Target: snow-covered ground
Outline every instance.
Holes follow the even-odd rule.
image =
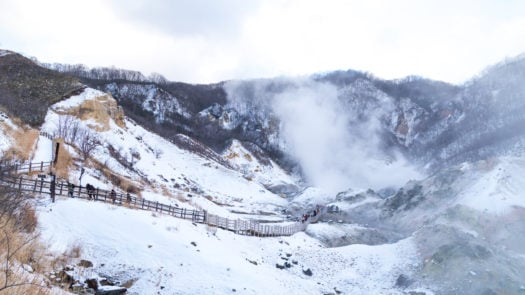
[[[394,244],[379,246],[355,245],[337,248],[327,248],[317,240],[303,233],[281,238],[260,238],[243,236],[176,218],[84,200],[58,198],[56,203],[43,202],[38,209],[39,225],[43,239],[49,246],[49,251],[61,253],[71,247],[80,246],[82,250],[81,258],[94,262],[94,268],[78,270],[76,276],[82,279],[107,275],[122,282],[136,280],[129,290],[129,294],[228,294],[235,292],[242,294],[310,294],[341,292],[355,294],[402,294],[401,290],[395,288],[396,280],[400,274],[409,274],[417,268],[418,256],[414,241],[409,238]],[[141,196],[151,200],[183,206],[202,208],[224,217],[244,217],[234,211],[257,214],[261,212],[278,212],[289,205],[288,200],[269,191],[264,187],[269,183],[290,183],[294,180],[277,167],[264,166],[237,141],[223,155],[238,171],[223,166],[215,162],[182,149],[126,119],[124,127],[120,127],[111,119],[109,130],[96,133],[103,144],[91,155],[116,173],[125,176],[139,184]],[[41,131],[53,133],[58,125],[60,112],[69,111],[89,100],[94,100],[106,94],[89,88],[81,94],[52,106]],[[82,184],[90,183],[101,188],[112,188],[112,184],[94,168],[87,165],[82,180]],[[51,157],[51,141],[42,135],[33,154],[33,161],[48,161]],[[312,189],[295,200],[315,204],[331,200],[331,196]],[[135,153],[132,170],[116,160],[107,152],[109,144],[126,159]],[[78,183],[81,165],[79,161],[70,173],[71,180]],[[93,120],[79,121],[82,127],[101,125]],[[67,150],[78,158],[76,151],[68,145]],[[281,270],[275,265],[284,266],[288,262],[288,266]],[[304,273],[308,269],[312,272],[310,276]]]
[[[103,274],[116,278],[121,282],[137,279],[129,290],[129,294],[230,294],[236,291],[241,294],[316,294],[334,292],[334,288],[347,294],[403,294],[395,288],[396,280],[400,274],[410,274],[417,266],[417,252],[411,238],[394,244],[378,246],[355,245],[337,248],[325,248],[316,240],[303,233],[284,238],[261,238],[240,236],[228,231],[218,230],[168,216],[157,216],[149,212],[130,209],[76,199],[59,199],[56,203],[40,207],[38,213],[42,238],[49,243],[49,250],[59,253],[78,244],[82,249],[81,258],[94,262],[94,268],[77,272],[79,277],[96,277]],[[284,265],[288,261],[292,266],[283,270],[276,268],[276,264]],[[311,277],[302,272],[308,268],[313,272]]]
[[[462,204],[482,212],[497,214],[501,214],[515,207],[520,207],[525,208],[525,197],[522,196],[525,189],[525,160],[520,158],[512,157],[503,157],[501,158],[480,162],[476,165],[470,165],[464,164],[464,170],[469,171],[480,171],[476,173],[471,172],[471,182],[468,186],[458,197],[457,204]]]
[[[318,204],[335,203],[360,224],[333,224],[321,223],[309,226],[306,232],[279,238],[261,238],[242,236],[200,224],[152,213],[83,200],[58,198],[56,203],[41,202],[38,211],[40,230],[50,252],[60,253],[76,245],[82,248],[81,258],[94,262],[94,268],[77,269],[76,277],[83,278],[110,276],[121,282],[134,281],[129,294],[318,294],[330,293],[359,294],[405,294],[411,291],[433,292],[418,287],[444,283],[444,290],[453,290],[474,273],[481,273],[473,266],[466,271],[462,259],[474,250],[485,249],[489,253],[512,251],[508,257],[522,257],[522,238],[516,232],[522,231],[522,219],[525,161],[519,158],[499,158],[455,167],[421,181],[405,185],[403,193],[386,199],[355,188],[338,197],[311,186],[290,200],[273,193],[266,188],[273,184],[293,184],[294,180],[274,164],[263,165],[239,142],[234,141],[222,156],[232,169],[205,157],[189,152],[125,119],[123,127],[110,118],[108,128],[96,133],[103,145],[94,150],[92,156],[118,174],[126,177],[140,188],[140,195],[147,199],[183,207],[204,209],[211,213],[230,218],[261,218],[269,212],[274,215],[265,218],[277,220],[284,218],[281,209],[306,210]],[[54,105],[48,113],[42,130],[53,134],[59,121],[59,113],[77,108],[87,101],[98,99],[107,94],[88,88],[81,94]],[[93,165],[86,165],[81,184],[90,183],[100,188],[109,189],[114,187]],[[52,142],[41,135],[32,156],[33,161],[50,161]],[[404,234],[385,239],[383,230],[376,232],[373,226],[388,220]],[[505,266],[501,263],[475,257],[479,263],[491,263],[503,275],[490,277],[491,283],[505,277]],[[442,265],[460,263],[446,272],[435,270],[435,258],[442,258]],[[80,182],[81,161],[70,170],[70,180]],[[93,119],[77,120],[84,129],[89,125],[102,128],[101,122]],[[347,237],[354,234],[375,245],[347,244],[362,240]],[[465,255],[455,256],[445,250],[458,246]],[[385,202],[389,204],[392,215],[386,219],[382,216]],[[485,227],[493,221],[506,221],[499,227]],[[109,153],[110,147],[122,158],[118,161]],[[478,290],[485,290],[481,277],[476,282]],[[453,239],[459,235],[469,243],[461,244]],[[67,145],[67,150],[77,158],[77,151]],[[133,165],[124,165],[121,159],[129,160]],[[9,139],[0,148],[9,148]],[[478,247],[468,248],[474,241]],[[505,290],[516,290],[513,285]],[[397,198],[401,203],[390,202]],[[330,240],[342,243],[325,243]],[[492,248],[491,244],[504,246]]]

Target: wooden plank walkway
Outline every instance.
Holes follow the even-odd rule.
[[[85,186],[75,186],[72,197],[77,198],[108,203],[121,206],[166,214],[175,217],[190,220],[194,223],[199,223],[231,231],[241,235],[261,237],[289,236],[301,231],[304,231],[309,223],[318,221],[321,215],[325,213],[326,208],[322,206],[319,213],[314,216],[310,216],[306,222],[295,222],[287,225],[262,223],[253,220],[235,219],[234,220],[211,214],[204,210],[196,210],[169,205],[126,194],[117,191],[112,199],[111,191],[96,188],[89,193]],[[40,162],[38,163],[31,163],[11,165],[0,165],[0,185],[9,187],[20,192],[44,194],[51,194],[51,181],[44,180],[43,178],[35,179],[20,176],[20,174],[27,174],[39,172],[42,173],[48,172],[51,166],[51,162]],[[70,197],[68,193],[68,183],[61,181],[55,181],[55,196]]]

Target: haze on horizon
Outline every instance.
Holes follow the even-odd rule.
[[[3,0],[0,4],[0,48],[16,51],[37,58],[41,61],[75,64],[80,63],[90,67],[109,66],[140,71],[145,74],[160,73],[170,80],[194,83],[208,83],[226,80],[309,74],[328,71],[353,69],[370,72],[382,78],[391,79],[414,75],[455,83],[464,82],[490,65],[525,52],[525,2],[517,0],[499,1],[494,0],[466,1],[439,0],[356,1],[257,0],[253,1],[227,0],[218,1],[210,0],[138,0],[134,1],[114,0],[69,1]]]

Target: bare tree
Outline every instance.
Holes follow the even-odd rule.
[[[84,160],[86,160],[89,156],[97,147],[101,145],[101,143],[95,135],[88,129],[80,129],[78,133],[78,147]]]
[[[80,129],[80,125],[74,116],[69,115],[59,116],[59,120],[56,132],[54,136],[63,138],[66,142],[70,143],[74,143],[76,140]]]

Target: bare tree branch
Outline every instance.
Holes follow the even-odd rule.
[[[97,147],[101,145],[100,141],[97,138],[92,132],[87,129],[81,129],[79,133],[79,139],[78,146],[82,155],[83,159],[86,160],[89,156]]]

